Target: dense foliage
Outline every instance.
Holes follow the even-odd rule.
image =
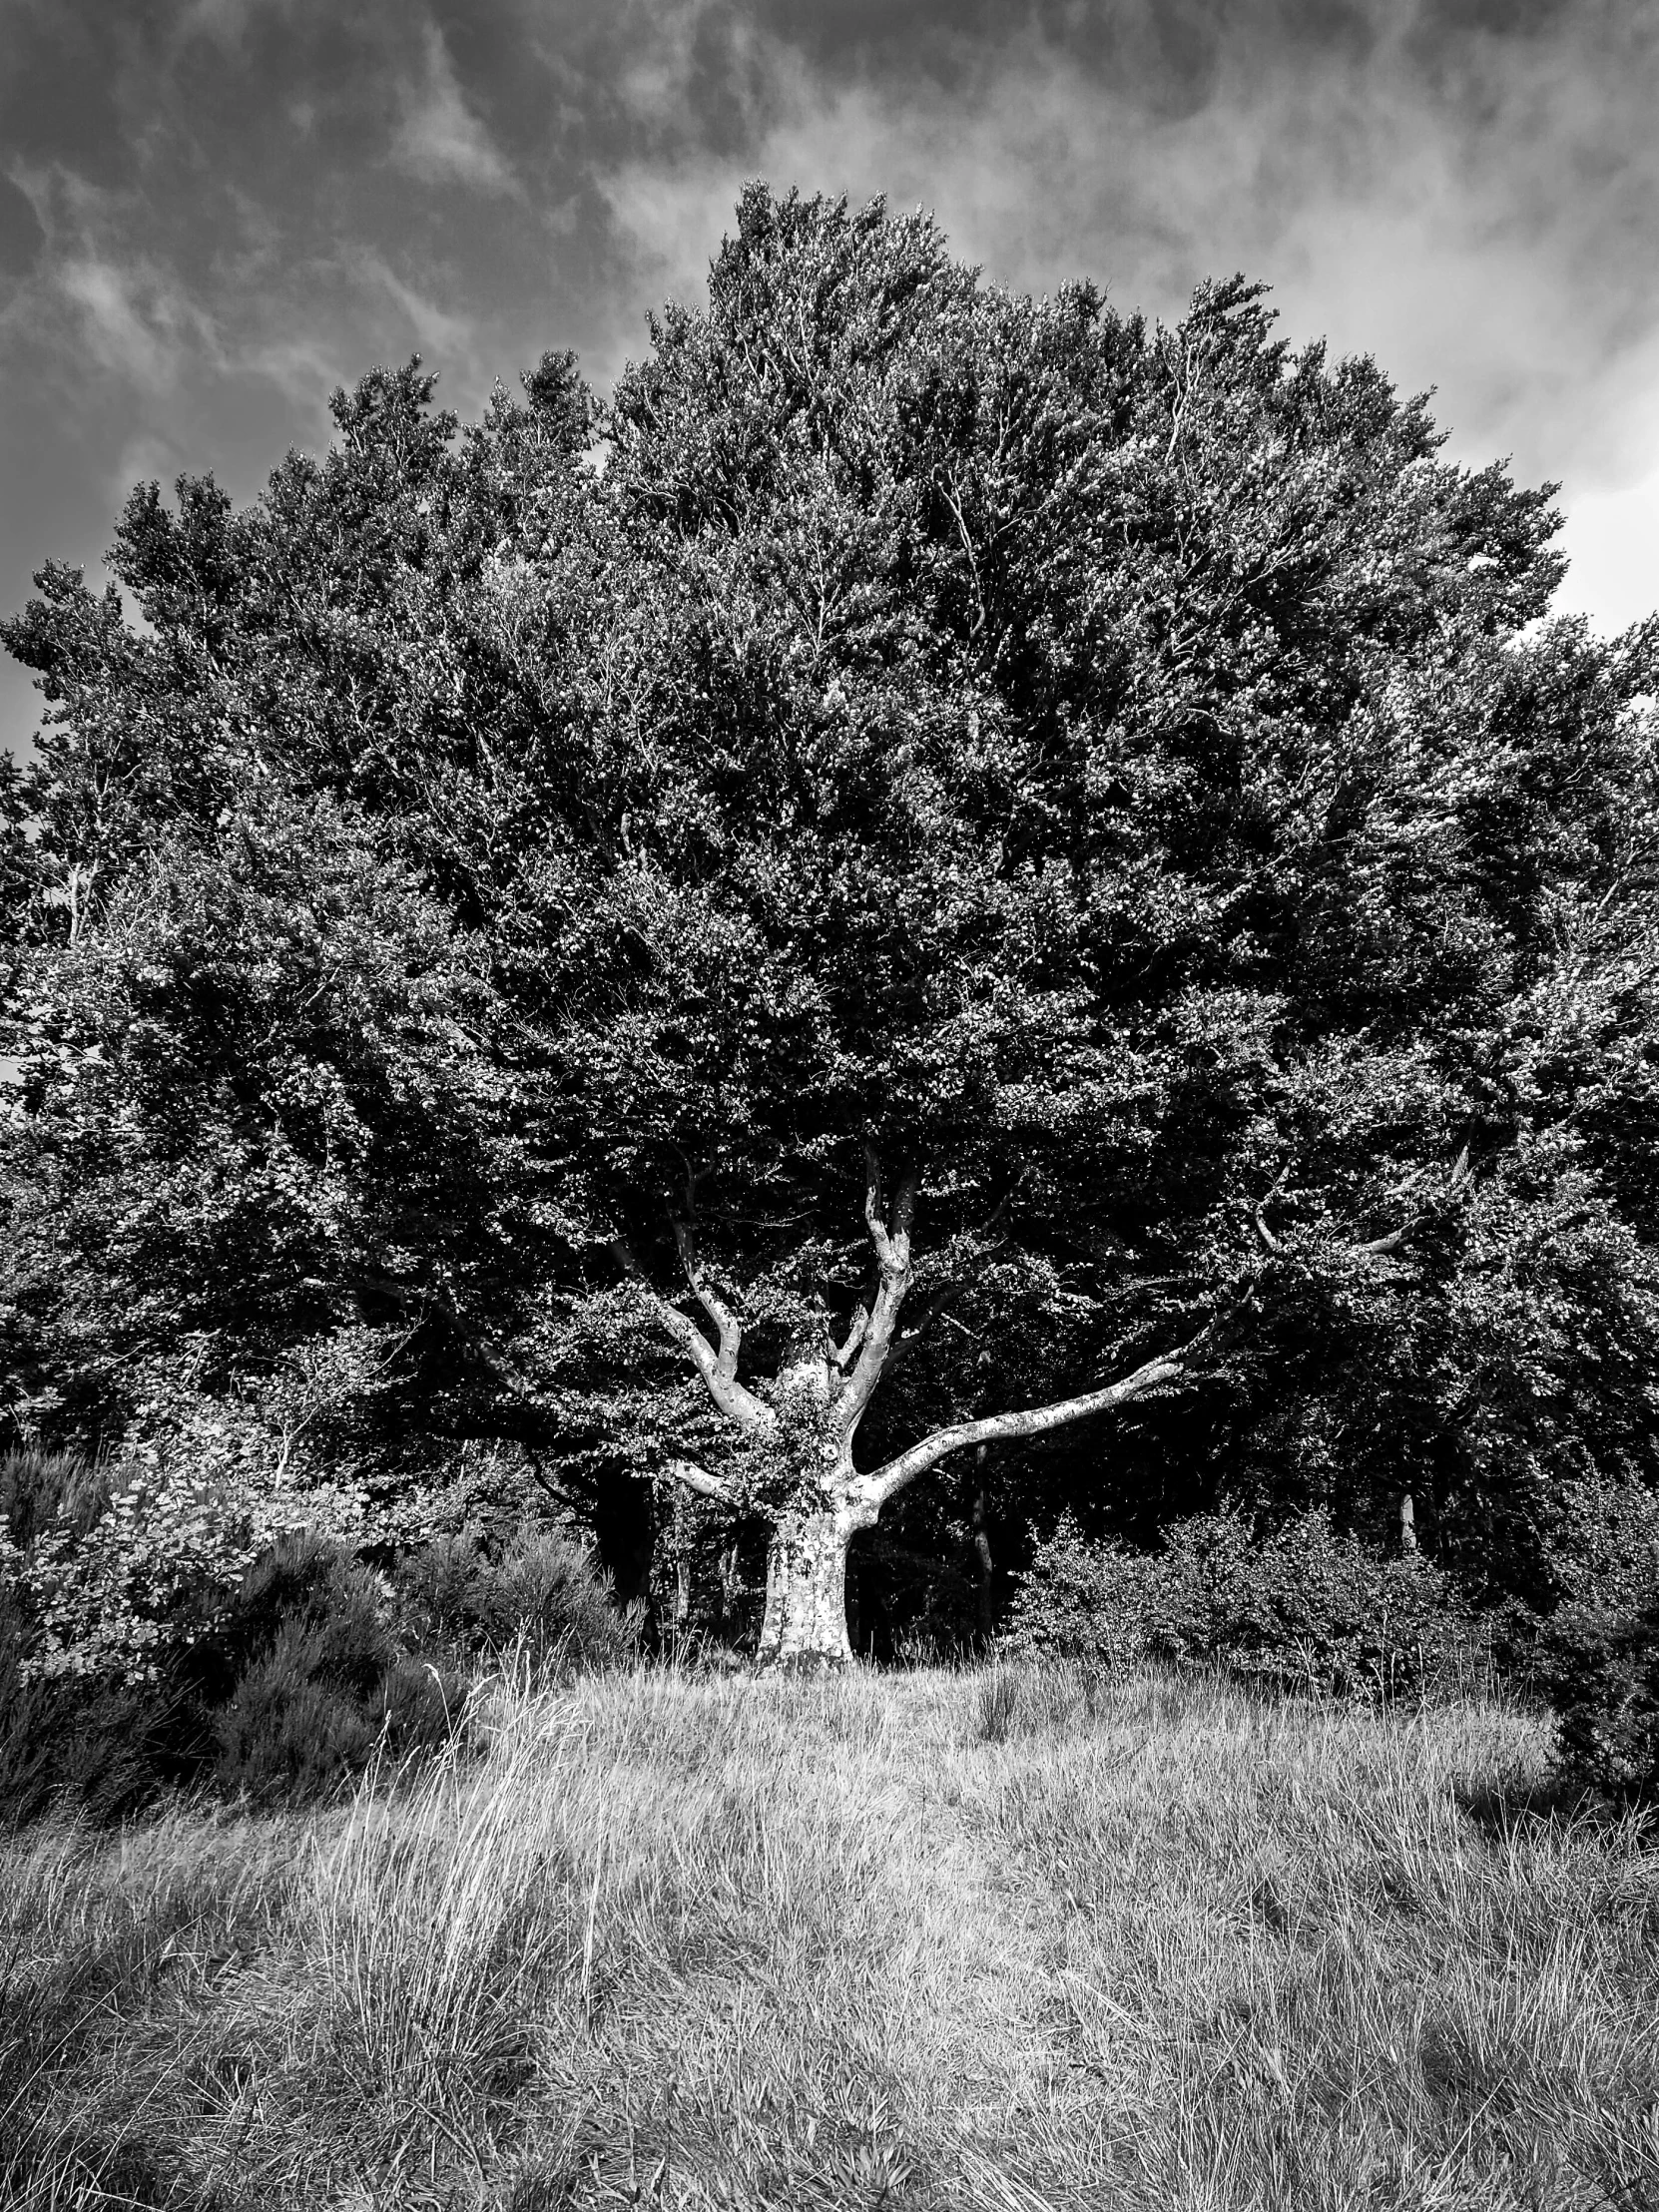
[[[1649,1489],[1599,1480],[1572,1485],[1552,1549],[1557,1597],[1540,1638],[1542,1683],[1559,1717],[1561,1748],[1567,1770],[1597,1788],[1659,1800],[1659,1498]]]
[[[1547,496],[1446,462],[1424,402],[1400,398],[1375,363],[1284,347],[1257,286],[1208,284],[1176,328],[1153,327],[1080,284],[1038,303],[980,282],[927,223],[753,189],[713,268],[707,309],[672,308],[605,404],[555,354],[463,430],[414,363],[337,396],[327,457],[290,456],[244,510],[207,479],[136,491],[119,520],[106,592],[53,565],[4,642],[39,674],[48,720],[2,811],[6,1040],[19,1070],[4,1131],[0,1351],[13,1433],[150,1469],[135,1496],[234,1497],[279,1519],[315,1495],[354,1542],[408,1543],[485,1464],[498,1519],[549,1484],[590,1521],[630,1593],[647,1578],[647,1488],[675,1461],[707,1471],[681,1556],[747,1562],[813,1478],[810,1421],[754,1433],[724,1422],[663,1310],[734,1317],[733,1385],[776,1414],[800,1348],[842,1336],[868,1286],[865,1147],[887,1193],[913,1191],[913,1290],[857,1440],[865,1466],[972,1417],[1064,1398],[1183,1346],[1180,1379],[1115,1417],[944,1463],[864,1545],[864,1614],[901,1605],[881,1560],[928,1552],[971,1595],[979,1549],[1017,1557],[1032,1517],[1136,1534],[1226,1500],[1272,1519],[1318,1507],[1377,1542],[1409,1490],[1430,1551],[1478,1586],[1547,1601],[1571,1483],[1649,1491],[1659,1475],[1654,625],[1607,645],[1547,611],[1561,568]]]
[[[1237,1514],[1198,1516],[1171,1524],[1155,1554],[1082,1539],[1071,1521],[1063,1521],[1038,1549],[1010,1611],[1007,1642],[1016,1653],[1050,1652],[1116,1669],[1148,1658],[1221,1667],[1251,1681],[1319,1696],[1391,1699],[1473,1688],[1484,1656],[1470,1611],[1444,1573],[1415,1553],[1397,1557],[1335,1529],[1325,1511],[1318,1509],[1287,1522],[1264,1539]]]

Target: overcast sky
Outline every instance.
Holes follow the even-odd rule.
[[[1563,603],[1617,629],[1659,603],[1659,11],[1651,0],[0,0],[0,609],[16,608],[48,555],[98,567],[120,499],[135,480],[210,469],[246,498],[289,445],[321,446],[330,388],[418,349],[463,413],[550,345],[573,345],[601,385],[644,343],[644,311],[669,296],[696,296],[745,178],[933,209],[959,253],[999,280],[1037,291],[1088,275],[1122,306],[1178,315],[1199,276],[1242,270],[1273,284],[1287,334],[1374,354],[1404,389],[1438,386],[1437,413],[1461,459],[1510,455],[1521,480],[1561,479],[1572,567]],[[0,741],[22,745],[36,720],[27,678],[8,664],[0,678]]]

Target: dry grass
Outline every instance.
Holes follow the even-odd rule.
[[[605,2206],[839,2208],[1412,2208],[1659,2206],[1659,1861],[1635,1831],[1522,1813],[1544,1782],[1547,1746],[1536,1723],[1491,1708],[1381,1717],[1260,1704],[1217,1685],[1141,1679],[1107,1687],[1057,1671],[864,1677],[819,1685],[712,1683],[646,1671],[553,1689],[500,1685],[482,1760],[440,1766],[324,1819],[251,1822],[182,1812],[111,1845],[61,1831],[5,1845],[0,1962],[0,2202],[45,2206]]]

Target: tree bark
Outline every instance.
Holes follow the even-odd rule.
[[[1417,1555],[1419,1548],[1415,1525],[1414,1501],[1410,1491],[1401,1496],[1399,1508],[1400,1543],[1401,1553],[1408,1557]]]
[[[846,1559],[850,1537],[861,1518],[843,1508],[816,1511],[800,1510],[789,1513],[774,1531],[769,1551],[766,1609],[757,1660],[762,1669],[816,1672],[842,1667],[852,1659],[845,1612]]]
[[[987,1496],[984,1484],[984,1464],[987,1448],[982,1442],[976,1449],[979,1479],[975,1497],[972,1526],[978,1573],[977,1602],[977,1626],[981,1644],[989,1649],[994,1625],[992,1594],[994,1564],[987,1528]]]

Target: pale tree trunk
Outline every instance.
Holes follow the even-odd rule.
[[[760,1667],[801,1672],[843,1667],[852,1657],[846,1622],[845,1587],[847,1551],[856,1521],[845,1508],[790,1512],[775,1529],[769,1550],[766,1610],[758,1655]]]

